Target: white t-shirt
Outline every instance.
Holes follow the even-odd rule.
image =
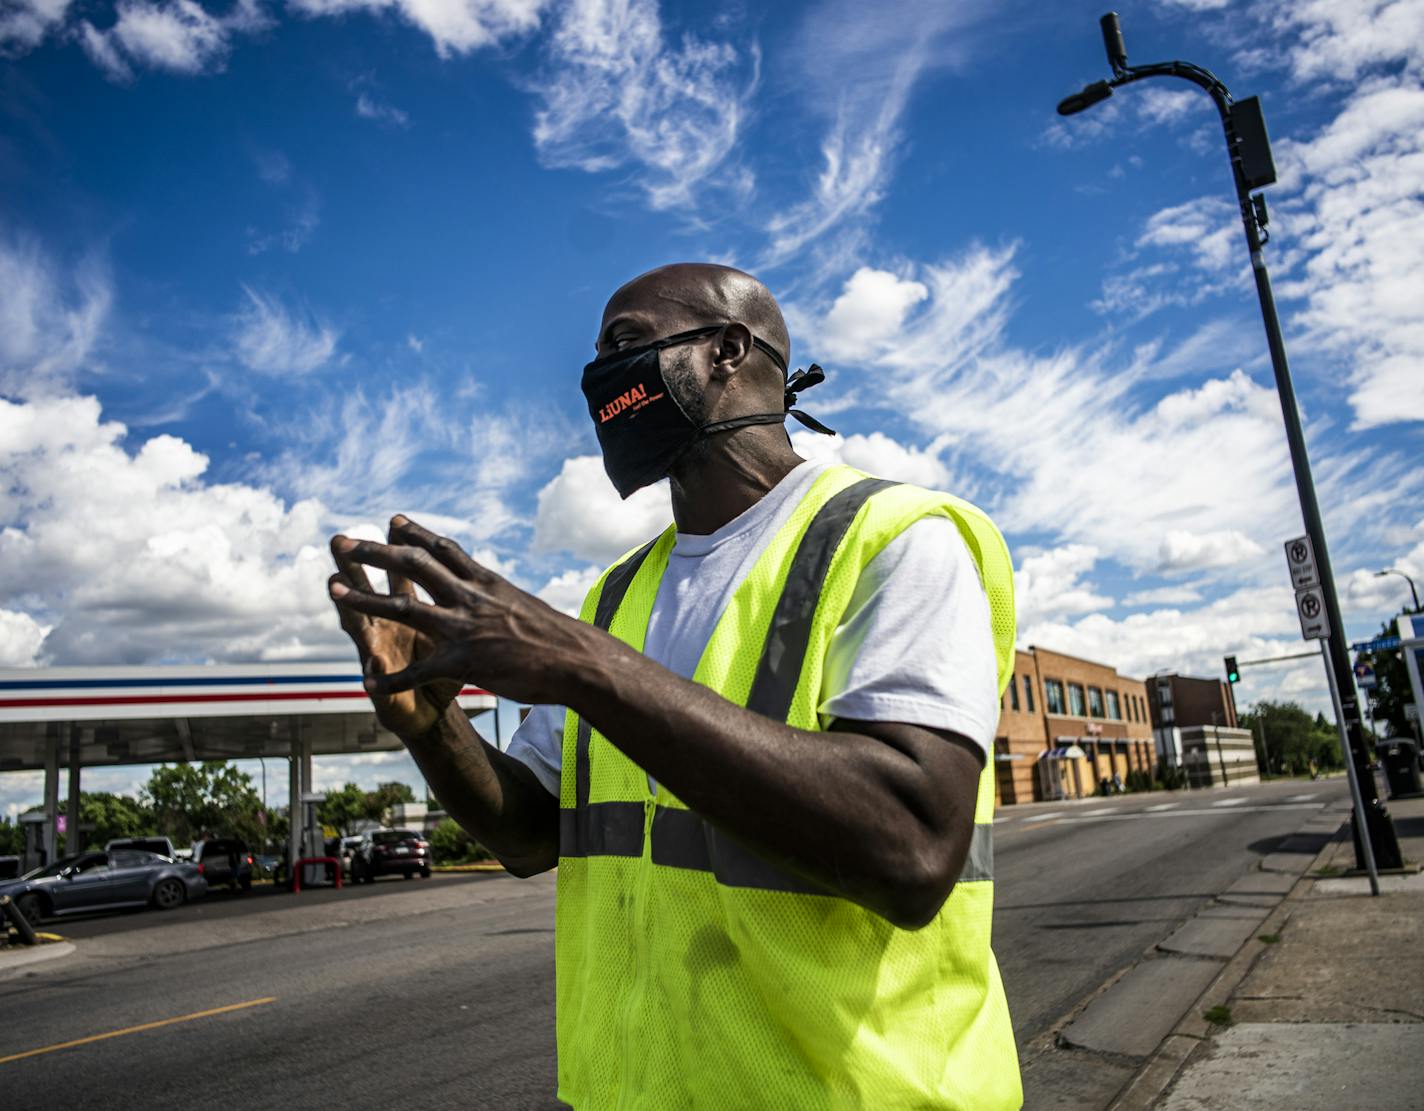
[[[833,635],[823,667],[823,700],[818,709],[823,727],[838,719],[904,723],[957,732],[990,754],[999,716],[996,665],[987,598],[976,566],[954,523],[940,516],[918,520],[885,547],[864,569],[841,623]],[[691,677],[729,599],[815,480],[830,464],[808,460],[797,466],[760,501],[711,535],[678,534],[652,608],[644,648],[644,654],[686,679]],[[511,739],[508,753],[526,764],[555,798],[559,793],[564,706],[536,705]]]

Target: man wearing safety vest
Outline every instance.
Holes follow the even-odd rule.
[[[387,544],[334,538],[331,595],[359,651],[376,714],[403,740],[446,808],[516,876],[557,869],[556,963],[559,1099],[581,1109],[1001,1109],[1022,1103],[1009,1010],[991,948],[993,736],[1014,653],[1012,566],[1002,538],[985,514],[960,499],[797,456],[782,426],[788,412],[818,431],[829,431],[794,407],[797,393],[823,378],[817,367],[788,376],[789,336],[773,296],[753,277],[726,267],[688,264],[659,268],[625,285],[610,299],[582,385],[610,479],[621,496],[668,477],[675,524],[615,563],[594,585],[575,621],[479,565],[455,544],[397,515]],[[535,707],[505,754],[481,740],[453,699],[465,681]],[[390,593],[372,590],[364,566],[389,572]]]

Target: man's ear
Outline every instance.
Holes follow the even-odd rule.
[[[718,340],[713,358],[712,378],[727,380],[740,371],[753,350],[752,333],[746,325],[738,322],[733,322],[724,326]]]

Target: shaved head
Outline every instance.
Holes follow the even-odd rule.
[[[615,347],[612,333],[620,319],[634,319],[647,330],[640,341],[708,325],[735,322],[743,323],[758,337],[775,349],[790,364],[790,341],[782,314],[772,293],[756,278],[732,267],[707,263],[677,263],[653,269],[631,280],[612,295],[605,309],[598,344],[600,352]]]

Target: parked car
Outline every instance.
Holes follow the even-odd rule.
[[[227,886],[232,890],[250,890],[253,878],[253,857],[245,842],[235,838],[214,838],[194,843],[192,849],[192,862],[204,876],[210,887]]]
[[[89,852],[67,856],[48,866],[31,871],[17,880],[0,883],[0,895],[9,895],[23,914],[34,924],[47,917],[111,908],[151,905],[168,911],[204,894],[209,886],[197,867],[140,850],[117,849],[112,852]]]
[[[352,856],[351,867],[352,883],[370,882],[382,875],[401,874],[408,880],[418,873],[424,878],[431,876],[431,858],[429,844],[420,834],[408,829],[370,831],[363,835]]]
[[[172,859],[179,859],[178,852],[169,838],[165,836],[147,836],[142,837],[114,839],[106,843],[104,851],[110,852],[116,849],[132,849],[151,853]]]

